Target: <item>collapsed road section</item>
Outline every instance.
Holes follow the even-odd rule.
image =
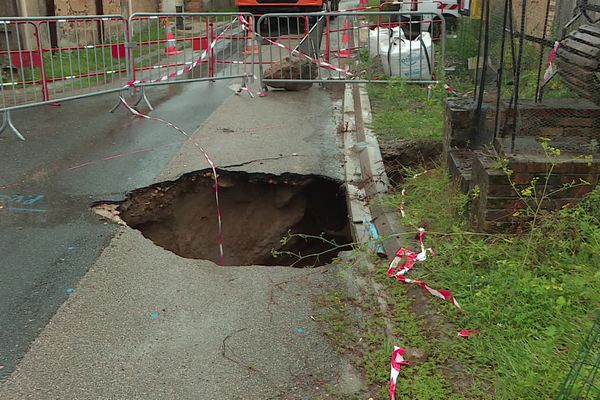
[[[330,263],[341,250],[348,249],[352,241],[349,225],[344,186],[340,181],[316,175],[301,175],[288,173],[280,175],[219,170],[219,200],[222,217],[222,228],[225,250],[224,265],[272,265],[306,267],[318,266]],[[117,203],[115,210],[123,221],[156,244],[185,258],[210,260],[218,264],[219,260],[214,181],[211,170],[202,170],[185,174],[175,181],[162,182],[130,192],[124,201]]]

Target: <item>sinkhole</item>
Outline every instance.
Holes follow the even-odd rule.
[[[344,185],[339,181],[318,175],[301,175],[289,173],[278,175],[218,170],[219,192],[224,248],[224,265],[235,266],[253,265],[309,267],[328,264],[343,250],[350,248],[351,237]],[[175,181],[163,182],[129,192],[124,200],[114,204],[119,217],[132,228],[136,229],[156,244],[185,258],[212,260],[219,265],[218,234],[214,182],[211,170],[203,170],[185,174]]]

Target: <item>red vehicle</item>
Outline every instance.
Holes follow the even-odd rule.
[[[339,0],[236,0],[235,3],[240,12],[247,12],[258,15],[272,13],[310,12],[317,12],[322,11],[325,9],[329,11],[337,11],[339,8]]]

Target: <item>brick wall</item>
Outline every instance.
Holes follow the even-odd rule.
[[[600,172],[600,107],[581,99],[544,100],[543,104],[523,103],[519,106],[517,132],[514,150],[510,134],[512,130],[512,115],[508,115],[509,125],[503,128],[492,149],[486,143],[491,143],[491,135],[495,121],[495,114],[489,105],[483,108],[484,118],[478,123],[475,106],[471,100],[449,100],[446,106],[444,143],[452,176],[463,192],[478,193],[472,204],[471,219],[475,229],[488,231],[504,229],[524,221],[523,217],[516,216],[526,205],[514,189],[521,191],[537,178],[536,193],[542,193],[548,176],[546,193],[556,192],[543,203],[543,209],[552,210],[577,203],[597,185]],[[561,154],[551,162],[545,154],[538,140],[540,136],[551,138],[550,145],[561,149]],[[509,159],[512,174],[510,179],[499,166],[500,159]],[[562,190],[565,186],[574,182],[577,186]],[[591,163],[582,156],[593,155]],[[498,120],[505,121],[504,112]],[[590,185],[580,185],[584,180]]]
[[[600,107],[584,99],[548,99],[539,105],[532,102],[523,102],[519,108],[517,136],[552,137],[595,139],[600,139]],[[512,132],[512,114],[506,127],[506,132]]]
[[[536,191],[540,200],[547,179],[546,194],[557,192],[542,203],[543,210],[556,210],[568,205],[572,206],[576,204],[597,185],[600,171],[600,159],[595,159],[590,165],[587,161],[576,158],[565,158],[557,162],[554,166],[546,159],[518,156],[512,159],[509,167],[513,172],[510,179],[498,165],[498,161],[493,157],[479,155],[473,160],[472,169],[472,186],[478,194],[473,203],[471,213],[472,224],[478,229],[484,231],[499,230],[523,221],[523,217],[515,216],[514,214],[527,207],[522,198],[518,196],[516,190],[522,190],[530,185],[537,178]],[[577,184],[565,190],[565,185],[572,185]],[[532,200],[528,200],[531,207],[535,204]]]
[[[445,113],[445,125],[444,129],[445,137],[444,143],[446,152],[449,148],[464,147],[477,148],[492,144],[496,119],[495,109],[494,104],[484,103],[482,109],[483,118],[479,121],[476,108],[476,103],[470,98],[447,101]]]

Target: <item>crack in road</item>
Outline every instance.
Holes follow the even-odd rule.
[[[220,168],[225,168],[240,167],[261,161],[270,161],[277,160],[294,157],[307,157],[304,155],[299,155],[295,153],[294,153],[290,155],[266,158],[255,159],[241,163],[237,164],[232,164],[228,165],[220,166]]]

